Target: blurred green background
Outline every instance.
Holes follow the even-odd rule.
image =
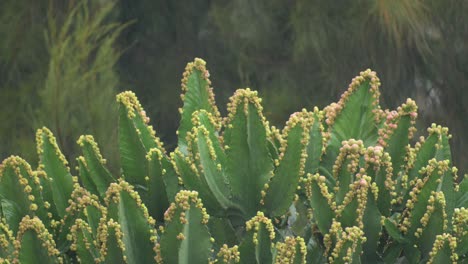
[[[455,165],[463,172],[468,171],[468,22],[468,0],[360,0],[354,1],[282,0],[193,0],[189,1],[153,0],[69,0],[0,0],[0,160],[12,154],[19,155],[34,163],[36,159],[34,136],[37,128],[47,126],[53,131],[66,155],[72,162],[77,152],[76,141],[81,134],[93,134],[102,148],[113,169],[117,168],[115,94],[124,90],[133,90],[138,96],[158,134],[171,149],[175,144],[175,133],[179,120],[181,74],[187,62],[198,56],[207,61],[219,108],[223,111],[229,97],[236,88],[249,87],[257,90],[264,99],[265,113],[272,124],[281,127],[291,113],[302,108],[323,107],[338,99],[353,77],[369,67],[377,72],[383,84],[381,102],[384,108],[395,108],[411,96],[419,105],[418,135],[426,135],[425,129],[433,122],[449,127],[453,135],[452,144]]]

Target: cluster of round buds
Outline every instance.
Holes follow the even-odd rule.
[[[98,145],[94,139],[95,138],[91,135],[81,135],[76,143],[82,147],[86,146],[85,145],[85,144],[89,144],[91,146],[94,153],[97,157],[101,164],[106,164],[106,161],[102,156],[98,147]]]
[[[352,257],[356,251],[359,247],[359,245],[366,241],[366,238],[362,229],[355,226],[351,227],[346,227],[344,232],[340,232],[338,235],[336,244],[329,258],[329,262],[334,263],[338,260],[340,256],[343,256],[341,260],[345,263],[352,263]],[[345,245],[348,245],[351,244],[349,247],[345,247]]]
[[[186,164],[191,164],[191,159],[183,154],[178,147],[174,150],[174,151],[170,153],[170,161],[177,175],[178,179],[178,184],[182,186],[183,184],[183,180],[181,176],[182,171],[179,167],[179,163],[175,160],[182,160],[180,161]],[[198,170],[197,170],[195,165],[194,164],[195,169],[194,173],[199,176]],[[189,168],[192,169],[193,171],[193,168]]]
[[[266,130],[266,134],[269,135],[270,133],[269,129],[269,125],[266,119],[263,114],[263,108],[261,104],[262,99],[258,97],[258,91],[253,91],[249,88],[244,89],[240,89],[236,90],[234,94],[229,98],[229,103],[227,104],[228,116],[224,119],[223,124],[228,128],[232,128],[232,124],[230,124],[236,115],[241,106],[243,113],[247,116],[249,112],[249,104],[256,110],[257,114],[260,118]]]
[[[320,133],[321,133],[322,137],[322,154],[325,153],[326,149],[327,142],[329,141],[330,137],[330,133],[326,132],[323,123],[324,115],[325,115],[324,111],[320,111],[318,107],[314,107],[313,112],[314,120],[315,118],[314,124],[318,124]]]
[[[342,95],[338,103],[334,103],[324,109],[326,115],[326,119],[325,121],[329,127],[333,125],[337,117],[345,106],[350,97],[364,82],[368,81],[370,86],[370,92],[372,96],[372,103],[374,116],[377,123],[381,117],[381,112],[379,104],[380,90],[379,92],[380,81],[375,72],[374,72],[369,69],[365,71],[359,73],[361,74],[353,79],[348,88]]]
[[[10,171],[15,175],[13,180],[17,180],[19,184],[23,189],[24,195],[29,202],[29,210],[34,211],[38,209],[36,198],[36,193],[42,188],[38,174],[33,172],[30,165],[26,161],[21,158],[17,156],[10,156],[2,162],[2,165],[0,169],[0,182],[2,182],[6,176],[5,174]]]
[[[202,119],[205,118],[207,119],[209,123],[208,127],[209,129],[210,125],[216,130],[220,130],[221,128],[221,122],[214,117],[213,114],[204,109],[200,109],[193,112],[192,115],[191,122],[194,127],[196,127],[202,125]]]
[[[119,223],[114,221],[114,219],[110,219],[109,221],[100,224],[98,231],[98,240],[101,246],[100,251],[101,258],[101,262],[105,262],[107,254],[108,245],[107,244],[109,236],[114,235],[118,246],[123,254],[124,261],[126,262],[126,257],[124,253],[125,251],[125,246],[123,240],[122,241],[123,236],[122,229]]]
[[[459,263],[458,262],[458,254],[455,252],[457,247],[457,243],[456,238],[450,235],[450,234],[445,233],[441,235],[437,235],[433,245],[432,249],[429,254],[429,259],[427,263],[429,264],[433,264],[435,258],[444,247],[448,246],[451,252],[450,258],[453,264]]]
[[[393,110],[394,111],[386,111],[386,120],[384,124],[383,128],[379,129],[378,134],[379,136],[378,143],[380,146],[387,147],[387,143],[391,136],[397,128],[398,124],[399,119],[400,121],[400,116],[397,111]]]
[[[124,106],[126,110],[128,118],[133,119],[138,113],[142,118],[144,121],[146,117],[146,114],[134,92],[130,91],[126,91],[121,93],[116,96],[116,101]]]
[[[343,106],[337,103],[331,103],[331,104],[325,107],[324,110],[326,118],[325,121],[328,126],[331,126],[339,113],[341,112]]]
[[[126,91],[121,93],[117,95],[117,102],[122,104],[125,108],[127,112],[127,116],[131,121],[138,115],[142,121],[146,124],[145,128],[156,144],[160,149],[164,149],[164,143],[156,136],[156,132],[154,131],[153,127],[149,125],[150,119],[146,114],[146,112],[141,105],[138,99],[134,93],[130,91]],[[141,135],[143,132],[136,128],[138,134]]]
[[[289,236],[285,238],[284,243],[280,242],[276,243],[277,254],[275,263],[280,264],[289,264],[296,263],[295,261],[299,253],[301,258],[301,263],[306,263],[306,259],[307,249],[303,238],[299,237],[293,237]]]
[[[417,116],[417,106],[415,102],[411,99],[407,99],[406,103],[399,107],[398,107],[396,111],[385,111],[385,117],[386,119],[383,128],[379,129],[378,133],[379,137],[378,144],[384,147],[387,147],[389,139],[394,133],[397,128],[400,121],[404,116],[409,116],[410,120],[410,126],[408,129],[408,139],[412,139],[415,131],[416,131],[415,124]]]
[[[349,139],[349,140],[342,141],[342,146],[339,151],[339,154],[333,166],[333,175],[335,179],[339,180],[339,175],[343,165],[348,161],[346,169],[350,173],[356,173],[359,165],[359,160],[364,151],[364,145],[362,140]]]
[[[88,223],[82,219],[78,218],[79,219],[76,219],[75,223],[70,229],[70,234],[67,238],[72,241],[73,241],[71,246],[70,247],[73,251],[77,251],[78,247],[78,234],[81,232],[85,232],[88,234],[92,234],[92,230]],[[90,241],[88,240],[88,236],[84,235],[83,237],[82,235],[83,242],[86,249],[90,249],[92,247],[97,247],[97,245],[96,241]],[[76,256],[79,258],[79,255]]]
[[[383,157],[384,153],[383,147],[378,145],[376,147],[372,146],[368,147],[364,155],[364,158],[366,162],[376,165],[380,165],[382,157]]]
[[[36,233],[38,239],[42,242],[41,244],[47,252],[48,256],[55,257],[60,262],[58,263],[63,263],[63,260],[59,256],[60,253],[58,249],[56,249],[56,245],[52,235],[48,231],[40,219],[36,217],[31,218],[31,217],[27,215],[20,222],[17,236],[17,240],[14,242],[15,248],[15,255],[18,259],[21,248],[21,244],[22,238],[27,231],[32,230]],[[19,263],[16,260],[15,263]]]
[[[225,244],[222,245],[224,246],[222,246],[217,254],[218,259],[222,259],[222,263],[239,263],[240,261],[240,253],[238,250],[238,246],[236,245],[230,248]],[[218,262],[216,259],[215,263]]]
[[[0,248],[5,251],[14,243],[15,239],[13,235],[13,233],[9,228],[8,224],[4,222],[3,218],[1,221],[0,219]],[[1,261],[1,257],[0,259]]]
[[[317,174],[311,175],[313,174],[308,173],[306,178],[304,179],[306,188],[306,194],[308,198],[312,197],[312,185],[315,181],[320,190],[321,194],[328,202],[328,204],[333,208],[335,207],[331,205],[337,205],[333,202],[334,198],[334,195],[328,191],[328,187],[326,181],[326,177],[322,175]]]
[[[270,130],[270,135],[269,135],[272,142],[277,142],[280,146],[284,144],[285,144],[285,140],[282,135],[280,130],[274,126],[272,126]]]
[[[44,170],[44,163],[42,162],[42,158],[44,151],[44,140],[47,140],[49,144],[51,144],[54,149],[55,153],[55,154],[60,160],[65,167],[68,172],[70,171],[69,167],[67,166],[68,162],[65,157],[60,150],[57,143],[55,138],[52,133],[48,128],[44,127],[42,128],[37,130],[36,136],[37,148],[38,155],[40,158],[39,166],[38,170]]]
[[[301,137],[301,141],[302,149],[301,147],[300,166],[299,173],[301,176],[304,175],[304,170],[307,157],[307,146],[309,142],[310,132],[311,127],[314,122],[313,113],[309,112],[305,109],[300,112],[296,112],[291,115],[284,128],[282,134],[285,139],[282,143],[279,149],[280,154],[279,157],[279,162],[283,158],[287,150],[287,144],[290,132],[298,126],[300,126],[302,132]]]
[[[211,109],[208,111],[214,114],[215,118],[220,119],[220,114],[215,103],[215,98],[211,84],[209,71],[206,68],[206,62],[200,58],[196,58],[193,62],[188,63],[185,68],[181,82],[182,91],[181,98],[184,102],[185,98],[185,94],[189,92],[188,82],[190,77],[194,74],[195,70],[200,74],[199,77],[205,83],[205,87],[203,87],[206,91],[209,97],[208,98]],[[182,109],[178,111],[182,113]]]
[[[214,144],[210,137],[210,133],[208,129],[203,125],[201,125],[197,128],[194,128],[193,133],[192,131],[193,138],[192,143],[188,143],[193,145],[194,143],[199,141],[199,137],[203,137],[206,142],[209,152],[210,157],[214,162],[218,159],[214,146]],[[199,161],[199,157],[197,157],[197,161]],[[197,152],[197,155],[199,155],[199,152]]]
[[[330,230],[329,229],[329,233],[325,234],[323,239],[325,247],[325,253],[323,254],[328,254],[331,250],[333,242],[333,240],[337,241],[339,239],[343,232],[343,230],[340,222],[339,222],[335,220],[337,219],[333,218]]]
[[[460,237],[460,238],[468,236],[468,208],[462,208],[455,208],[454,213],[452,218],[453,228],[454,233],[456,237]]]
[[[416,229],[415,236],[415,237],[419,237],[423,234],[423,229],[428,225],[431,217],[435,210],[442,212],[442,216],[444,227],[444,231],[447,227],[448,222],[447,217],[447,215],[445,211],[446,203],[444,195],[442,192],[432,192],[431,195],[428,200],[428,205],[427,203],[426,209],[427,209],[422,218],[420,219],[421,227]]]
[[[176,215],[178,213],[180,223],[186,224],[189,222],[186,218],[186,212],[193,206],[201,211],[202,215],[202,219],[201,224],[207,224],[209,219],[209,215],[207,214],[206,210],[203,206],[202,200],[198,198],[198,192],[194,191],[182,190],[176,194],[175,200],[166,211],[164,214],[164,218],[166,222],[170,222]]]
[[[62,220],[62,222],[66,221],[69,216],[75,216],[78,212],[82,212],[86,214],[87,208],[89,205],[97,209],[101,212],[105,212],[105,208],[98,202],[99,198],[95,195],[88,192],[88,191],[81,186],[73,190],[71,197],[69,201],[69,205],[66,209],[67,214]]]
[[[407,213],[407,217],[405,217],[400,228],[405,234],[411,226],[411,221],[410,221],[412,209],[413,209],[418,201],[419,194],[428,181],[433,180],[433,177],[435,177],[436,181],[440,181],[441,176],[448,170],[448,160],[444,161],[438,161],[435,159],[431,159],[426,167],[423,168],[418,172],[422,175],[426,175],[421,179],[419,178],[414,181],[412,190],[409,193],[410,199],[408,199],[406,203]]]
[[[249,231],[253,230],[254,231],[253,238],[253,242],[256,246],[259,243],[258,238],[258,233],[260,230],[260,228],[264,228],[269,234],[269,236],[270,240],[274,240],[275,236],[274,228],[272,223],[270,219],[269,218],[265,216],[263,212],[257,212],[257,215],[253,217],[253,218],[246,222],[246,230]]]
[[[383,147],[378,145],[376,146],[371,146],[367,148],[364,154],[364,159],[366,163],[366,169],[373,169],[373,174],[371,175],[376,175],[383,170],[385,170],[385,177],[384,186],[378,186],[381,188],[386,187],[384,188],[390,191],[395,191],[395,181],[392,179],[393,175],[393,169],[390,155],[384,151]]]
[[[355,199],[356,199],[358,206],[356,210],[357,215],[355,219],[355,223],[359,228],[363,228],[363,219],[365,211],[367,206],[368,192],[370,188],[373,191],[374,197],[378,197],[378,189],[375,184],[370,185],[371,179],[369,176],[357,174],[357,179],[354,183],[350,185],[350,189],[345,195],[341,204],[337,205],[335,211],[337,217],[342,216],[348,205]]]
[[[127,113],[127,117],[131,120],[138,116],[143,122],[143,123],[147,124],[144,129],[146,129],[156,144],[162,150],[164,145],[157,136],[152,126],[148,125],[151,119],[146,115],[146,111],[142,107],[139,101],[134,93],[130,91],[126,91],[117,95],[117,102],[122,104],[125,108]],[[137,127],[137,133],[140,134],[142,133]]]
[[[143,203],[138,193],[135,191],[133,186],[127,182],[121,179],[119,179],[118,183],[111,183],[106,193],[104,200],[107,205],[114,203],[118,204],[121,198],[122,192],[126,192],[135,202],[136,204],[142,211],[144,216],[148,221],[149,225],[155,225],[155,220],[149,216],[147,208]]]

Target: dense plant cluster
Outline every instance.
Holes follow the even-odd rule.
[[[74,176],[51,131],[46,128],[38,129],[36,140],[40,166],[35,170],[21,157],[11,156],[0,165],[0,263],[61,263],[228,263],[465,263],[468,259],[468,179],[458,179],[456,168],[452,167],[448,129],[435,125],[427,129],[428,135],[413,144],[417,111],[416,103],[409,99],[395,110],[382,110],[379,104],[379,79],[373,71],[366,70],[354,79],[339,101],[322,109],[304,110],[292,114],[282,130],[270,125],[263,114],[262,101],[254,90],[238,89],[230,99],[227,117],[222,117],[216,105],[204,60],[197,59],[187,65],[182,81],[182,106],[177,148],[169,154],[149,123],[149,119],[133,92],[123,92],[117,96],[119,111],[118,142],[122,175],[114,175],[110,172],[94,138],[87,134],[77,140],[83,154],[76,159],[78,176]]]

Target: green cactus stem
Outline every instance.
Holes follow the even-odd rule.
[[[119,180],[119,182],[111,184],[106,194],[105,202],[107,205],[107,216],[103,216],[101,222],[107,220],[108,227],[115,231],[115,238],[117,242],[123,250],[122,253],[127,263],[149,263],[154,259],[155,253],[153,250],[154,243],[156,242],[156,229],[154,229],[155,221],[149,215],[146,207],[142,202],[140,197],[136,191],[134,191],[133,186],[123,180]],[[113,220],[115,224],[109,225]]]
[[[33,216],[37,215],[43,219],[48,223],[50,223],[49,215],[47,209],[49,203],[45,204],[42,198],[41,191],[42,187],[40,183],[42,175],[33,172],[29,164],[18,156],[11,156],[3,161],[0,167],[0,195],[1,217],[13,232],[15,236],[18,231],[20,222],[24,216]]]
[[[240,258],[240,263],[259,263],[272,263],[273,259],[273,242],[275,238],[275,234],[273,225],[270,219],[265,216],[262,212],[258,212],[253,218],[246,222],[246,233],[243,240],[239,246]]]
[[[211,82],[209,79],[210,74],[206,68],[206,62],[201,59],[197,58],[192,62],[188,63],[183,74],[182,82],[182,91],[181,98],[183,102],[183,107],[179,109],[181,116],[180,126],[177,132],[179,140],[178,145],[181,152],[185,154],[187,146],[186,137],[187,133],[192,129],[193,125],[191,121],[193,112],[203,109],[214,116],[217,129],[220,130],[221,121],[220,114],[215,103],[214,94],[211,87]]]
[[[71,176],[67,161],[61,152],[51,131],[44,127],[42,129],[38,129],[36,134],[37,148],[39,159],[39,165],[38,170],[43,172],[46,176],[41,179],[42,192],[44,199],[50,206],[50,211],[55,219],[63,218],[66,213],[65,209],[68,207],[68,200],[70,199],[73,188],[73,183],[78,181]]]
[[[223,135],[226,158],[226,171],[234,202],[240,204],[248,219],[256,214],[260,209],[261,192],[270,179],[274,169],[273,161],[270,154],[268,141],[269,133],[269,126],[263,114],[263,108],[256,92],[248,89],[238,89],[230,99],[228,106],[228,117],[224,120],[225,130]]]
[[[194,263],[208,263],[211,256],[213,239],[211,237],[207,227],[209,217],[201,201],[198,197],[198,193],[194,191],[190,191],[182,190],[176,195],[175,200],[170,206],[165,215],[166,226],[163,228],[160,241],[156,244],[155,249],[157,253],[156,260],[159,263],[179,263],[183,264]]]
[[[81,135],[77,142],[80,146],[83,152],[83,156],[78,158],[79,167],[80,173],[80,179],[83,184],[85,188],[91,191],[95,190],[92,194],[98,195],[102,200],[105,196],[105,193],[111,182],[115,182],[114,178],[107,168],[105,167],[106,161],[102,156],[99,149],[97,144],[92,136],[88,135]]]
[[[16,240],[14,258],[13,263],[30,264],[36,263],[39,259],[41,263],[50,264],[63,263],[63,259],[59,256],[59,252],[56,246],[52,236],[47,230],[39,218],[35,217],[25,216],[20,223]]]
[[[307,249],[303,238],[299,237],[293,238],[295,237],[286,237],[284,242],[278,242],[276,245],[276,253],[274,261],[275,264],[306,264]]]

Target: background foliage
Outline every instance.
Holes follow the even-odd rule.
[[[14,153],[31,160],[35,156],[32,138],[35,129],[43,125],[49,126],[57,136],[67,156],[74,156],[77,134],[93,134],[115,165],[115,152],[105,142],[115,134],[113,111],[108,103],[118,91],[130,89],[136,92],[163,140],[173,147],[178,119],[177,109],[181,103],[177,96],[180,92],[180,69],[195,57],[204,57],[211,68],[218,101],[222,106],[235,89],[248,86],[259,91],[265,102],[265,109],[276,109],[265,114],[274,124],[283,124],[289,114],[302,108],[322,107],[334,100],[358,72],[367,68],[377,71],[382,81],[383,107],[394,108],[408,97],[416,99],[423,122],[417,127],[427,127],[429,120],[451,128],[455,165],[466,171],[468,139],[465,132],[468,128],[468,19],[468,2],[435,0],[321,1],[297,0],[293,1],[265,0],[212,1],[208,0],[181,1],[119,0],[96,1],[20,0],[2,0],[0,4],[0,101],[2,108],[0,115],[0,159]],[[44,116],[59,115],[59,122],[47,124]],[[60,91],[61,99],[52,98],[53,91]],[[65,21],[71,21],[68,30]]]

